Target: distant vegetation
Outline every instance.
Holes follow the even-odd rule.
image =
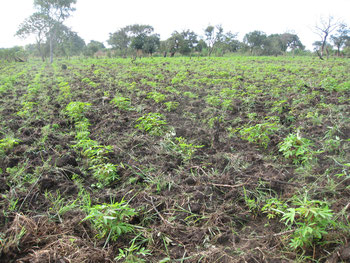
[[[78,35],[63,23],[75,10],[76,0],[34,0],[34,6],[36,10],[31,16],[25,19],[19,27],[16,35],[23,38],[32,35],[36,37],[36,43],[25,46],[23,50],[27,56],[40,57],[43,61],[48,57],[52,63],[54,56],[61,57],[83,56],[88,57],[122,57],[165,56],[224,56],[228,54],[235,53],[258,56],[276,56],[289,54],[296,55],[314,54],[310,51],[306,51],[305,47],[296,33],[292,32],[279,33],[268,35],[264,32],[256,30],[245,34],[242,42],[237,39],[238,33],[224,30],[223,25],[208,25],[200,35],[190,29],[179,31],[174,31],[168,39],[162,40],[151,25],[135,24],[122,27],[111,33],[106,41],[110,47],[106,48],[104,43],[93,40],[88,44]],[[325,57],[334,56],[350,57],[350,28],[341,21],[330,16],[321,18],[314,28],[314,33],[318,36],[318,40],[314,42],[314,52],[321,60]],[[6,49],[0,51],[0,60],[15,61],[19,58],[12,49]]]

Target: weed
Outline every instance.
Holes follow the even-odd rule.
[[[257,125],[241,129],[239,134],[243,137],[241,138],[250,142],[256,143],[264,147],[265,148],[267,148],[269,141],[270,143],[270,137],[268,137],[274,133],[274,132],[279,130],[279,127],[277,123],[273,123],[267,122],[266,123],[258,124]]]
[[[220,106],[221,102],[221,98],[219,96],[211,95],[207,97],[206,100],[207,104],[212,106],[216,107]]]
[[[62,196],[61,198],[61,194],[57,191],[55,195],[51,193],[47,192],[44,193],[46,199],[50,201],[51,205],[49,209],[49,211],[50,217],[54,218],[58,218],[58,219],[61,223],[63,222],[61,218],[64,214],[73,209],[77,207],[76,200],[66,203],[66,201]]]
[[[151,255],[150,250],[148,250],[143,247],[135,245],[134,242],[133,242],[130,247],[123,249],[119,249],[119,255],[114,259],[116,260],[120,260],[124,259],[126,261],[124,262],[133,263],[138,263],[147,262],[143,259],[139,257],[141,256],[145,257],[143,256]]]
[[[103,185],[98,185],[101,187],[110,183],[118,179],[119,179],[119,177],[117,173],[117,170],[116,165],[109,163],[102,163],[94,165],[88,169],[94,170],[93,171],[93,176],[98,179],[98,181]]]
[[[95,88],[99,85],[98,84],[92,81],[88,78],[83,78],[81,81],[87,84],[93,88]]]
[[[189,91],[187,91],[183,92],[183,94],[184,96],[192,99],[197,98],[198,98],[198,95],[193,93]]]
[[[80,102],[71,102],[66,106],[65,110],[66,114],[73,120],[75,121],[79,121],[83,119],[84,117],[83,113],[87,111],[90,107],[91,105],[90,103]]]
[[[137,120],[138,124],[135,125],[135,128],[145,131],[152,135],[159,136],[160,136],[164,135],[167,130],[167,122],[163,119],[165,119],[165,116],[159,113],[148,113],[150,114],[141,117]]]
[[[191,143],[188,143],[186,139],[182,137],[177,137],[174,139],[178,142],[177,143],[173,143],[173,145],[172,149],[176,152],[180,154],[183,158],[185,162],[189,161],[197,150],[198,149],[204,147],[204,145],[195,145]]]
[[[119,96],[117,96],[113,99],[112,99],[110,103],[112,103],[118,108],[121,110],[125,110],[128,111],[132,110],[131,103],[130,99],[125,97]]]
[[[85,220],[89,220],[99,233],[98,233],[97,237],[101,239],[102,238],[107,237],[106,244],[111,240],[115,241],[122,235],[134,231],[134,226],[128,223],[129,219],[137,214],[134,209],[130,207],[124,200],[120,200],[122,201],[111,204],[93,205],[89,210],[89,215],[83,219]]]
[[[166,99],[166,95],[163,94],[155,91],[154,92],[150,92],[147,94],[147,98],[149,99],[153,99],[156,103],[159,103],[165,100]]]
[[[8,136],[3,139],[0,140],[0,155],[4,154],[8,151],[12,150],[14,146],[18,144],[21,141],[18,139],[16,139],[12,137]]]
[[[312,157],[312,153],[311,146],[313,145],[311,141],[307,139],[300,136],[300,135],[298,131],[297,134],[289,134],[279,145],[279,151],[283,153],[283,154],[286,159],[290,159],[292,160],[294,164],[303,164],[308,162]]]
[[[166,109],[168,112],[175,111],[179,105],[179,103],[175,101],[170,101],[163,104],[166,106]]]
[[[31,112],[33,109],[36,104],[37,106],[37,103],[29,101],[25,101],[21,103],[22,105],[22,106],[21,110],[17,112],[17,115],[23,118],[25,117],[29,117],[31,116]]]
[[[293,229],[294,230],[289,244],[291,248],[296,249],[300,248],[304,249],[311,246],[321,240],[323,236],[327,234],[327,227],[337,225],[333,219],[333,212],[329,209],[327,201],[310,200],[307,193],[301,198],[294,196],[292,199],[290,205],[275,198],[268,200],[266,204],[263,208],[263,212],[268,213],[268,218],[273,218],[276,216],[282,216],[281,221],[285,223],[289,229]]]

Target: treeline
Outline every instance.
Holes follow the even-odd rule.
[[[83,39],[64,24],[65,20],[76,10],[74,6],[78,0],[34,0],[35,12],[23,21],[16,32],[17,36],[25,38],[31,35],[35,36],[36,43],[25,47],[26,53],[32,56],[39,56],[44,61],[48,56],[53,61],[54,55],[67,57],[84,55],[85,56],[120,56],[124,57],[131,56],[135,57],[154,54],[171,57],[177,55],[190,56],[194,55],[203,56],[222,56],[228,53],[238,52],[253,55],[282,55],[288,52],[295,54],[305,54],[305,48],[297,34],[289,33],[268,35],[260,30],[247,33],[241,42],[237,38],[238,33],[225,32],[221,25],[208,26],[200,36],[192,30],[174,31],[168,39],[161,40],[159,34],[155,33],[153,26],[136,24],[123,27],[110,34],[107,42],[111,48],[106,48],[103,43],[94,40],[87,44]],[[319,35],[321,40],[314,43],[315,51],[322,60],[325,53],[327,57],[335,51],[338,56],[345,55],[350,56],[350,30],[344,23],[340,23],[330,16],[326,19],[322,18],[315,28],[315,32]],[[4,60],[17,60],[16,50],[1,50],[0,59]]]
[[[60,57],[66,57],[79,56],[94,57],[107,56],[111,57],[146,56],[167,56],[172,57],[176,55],[187,56],[223,56],[229,53],[238,53],[250,55],[271,55],[276,56],[288,53],[293,53],[293,55],[303,54],[307,54],[304,47],[297,34],[290,33],[274,34],[268,35],[261,31],[255,31],[247,33],[241,42],[237,38],[238,33],[226,32],[221,25],[213,26],[209,26],[204,30],[203,35],[198,35],[193,30],[174,31],[169,38],[165,40],[161,40],[159,34],[155,34],[153,26],[136,24],[124,27],[109,35],[107,42],[110,48],[106,48],[102,42],[95,41],[91,41],[87,44],[77,33],[71,31],[68,27],[61,25],[60,28],[56,28],[54,38],[50,42],[48,37],[45,42],[43,38],[35,44],[29,44],[24,48],[16,47],[9,49],[0,49],[0,60],[21,61],[25,60],[27,56],[32,56],[41,57],[43,61],[50,56],[50,46],[55,56]],[[330,41],[325,43],[325,49],[329,55],[344,56],[350,56],[350,42],[349,31],[343,24],[334,34],[329,37]],[[322,41],[315,41],[314,46],[316,52],[322,48]],[[20,36],[24,32],[20,30],[16,33]]]
[[[311,51],[306,51],[297,34],[290,33],[274,34],[268,35],[261,31],[255,31],[247,33],[241,42],[237,38],[238,33],[226,32],[221,25],[213,26],[208,26],[200,36],[191,30],[174,31],[168,39],[164,40],[160,40],[160,35],[155,33],[153,26],[135,24],[121,28],[110,34],[107,41],[109,49],[101,42],[95,41],[91,41],[87,44],[78,34],[62,24],[57,24],[54,28],[54,34],[48,37],[49,31],[36,29],[37,40],[35,44],[29,44],[23,48],[17,47],[6,49],[0,49],[0,60],[15,61],[24,61],[29,56],[36,57],[40,57],[43,61],[52,55],[59,57],[86,56],[84,57],[100,57],[104,56],[113,57],[118,57],[165,56],[172,57],[176,55],[187,56],[223,56],[230,53],[236,53],[251,55],[261,55],[276,56],[291,53],[294,55],[307,54],[311,54]],[[338,56],[345,56],[350,57],[350,31],[343,23],[338,29],[324,41],[316,41],[314,44],[315,52],[319,55],[327,52],[327,57],[331,55]],[[25,21],[21,28],[17,31],[17,35],[21,36],[33,32],[33,28],[29,31],[28,21]]]
[[[222,56],[229,53],[240,52],[238,53],[253,55],[282,55],[288,52],[295,54],[303,53],[305,48],[296,34],[288,33],[268,35],[260,31],[254,31],[246,34],[243,41],[239,41],[237,37],[239,33],[225,32],[221,25],[213,26],[209,26],[204,30],[203,35],[199,35],[192,30],[174,31],[168,39],[164,40],[160,40],[160,35],[155,33],[153,27],[149,25],[144,25],[134,24],[119,29],[115,32],[110,34],[107,41],[109,48],[99,41],[91,41],[87,44],[77,33],[71,31],[68,27],[61,25],[55,29],[54,37],[45,37],[46,32],[42,32],[36,43],[25,46],[25,50],[29,56],[41,57],[43,61],[50,56],[51,48],[54,55],[58,57],[69,57],[82,55],[88,57],[94,57],[107,56],[111,57],[146,56],[167,56],[172,57],[176,55],[189,56]],[[21,29],[16,32],[20,36],[28,34],[28,30]]]
[[[245,35],[243,42],[237,39],[237,33],[225,32],[221,25],[213,26],[209,26],[204,30],[203,35],[197,35],[194,31],[188,30],[184,30],[180,32],[174,31],[167,40],[161,41],[158,34],[154,34],[154,30],[152,26],[146,25],[131,25],[120,29],[110,35],[108,42],[115,54],[119,56],[125,56],[132,54],[143,54],[152,55],[156,52],[163,55],[172,57],[177,54],[190,56],[194,54],[209,56],[213,55],[218,56],[222,56],[226,54],[235,52],[248,53],[252,55],[282,55],[289,51],[294,52],[303,51],[305,48],[296,34],[289,33],[268,35],[260,31],[254,31]]]
[[[198,35],[193,30],[174,31],[169,38],[165,40],[161,40],[159,34],[154,33],[154,28],[149,25],[144,25],[134,24],[119,29],[115,32],[111,33],[107,41],[110,48],[107,48],[102,42],[96,41],[91,41],[87,44],[77,33],[71,31],[66,27],[62,27],[60,31],[56,31],[55,38],[53,42],[53,51],[55,56],[60,57],[84,56],[89,57],[95,57],[108,56],[110,57],[151,56],[155,55],[172,57],[176,55],[189,56],[223,56],[229,53],[236,53],[251,55],[261,55],[276,56],[291,53],[294,55],[303,54],[308,54],[298,35],[291,33],[274,34],[268,35],[261,31],[255,31],[247,33],[244,37],[242,42],[237,39],[237,33],[225,32],[221,25],[213,26],[209,26],[204,30],[203,35]],[[331,41],[326,43],[326,48],[330,55],[343,56],[350,56],[350,37],[342,31],[342,35],[337,35],[338,31],[330,37]],[[44,61],[50,54],[50,45],[48,41],[43,41],[39,43],[27,45],[22,53],[27,55],[41,57]],[[313,44],[316,50],[321,49],[322,41],[317,41]],[[4,51],[0,52],[0,58],[7,59],[12,57],[1,55]]]

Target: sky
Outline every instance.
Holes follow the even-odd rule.
[[[91,39],[106,43],[110,33],[117,31],[121,27],[132,24],[148,24],[154,27],[156,33],[160,34],[162,40],[167,39],[174,30],[180,31],[190,29],[203,36],[204,29],[209,25],[222,25],[225,31],[231,31],[238,34],[238,39],[242,40],[245,34],[258,29],[268,34],[290,32],[296,33],[307,48],[312,50],[312,43],[320,39],[312,30],[321,16],[327,17],[331,15],[350,25],[350,0],[295,0],[291,1],[281,0],[217,0],[213,1],[203,0],[178,0],[174,1],[158,0],[77,0],[76,10],[65,23],[88,43]],[[0,11],[0,48],[33,43],[35,39],[31,37],[24,40],[14,36],[21,22],[33,13],[33,0],[0,0],[2,3]]]

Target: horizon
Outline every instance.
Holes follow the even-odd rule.
[[[145,2],[137,0],[126,3],[117,3],[111,0],[101,0],[97,7],[95,1],[89,0],[77,0],[76,10],[65,23],[69,27],[88,43],[92,40],[102,42],[108,47],[107,40],[110,34],[127,25],[136,24],[146,24],[154,27],[154,32],[160,35],[161,41],[169,38],[172,32],[190,29],[200,36],[204,36],[204,29],[209,25],[222,25],[225,31],[230,31],[238,34],[237,40],[242,41],[245,34],[256,30],[263,31],[268,35],[289,32],[296,33],[307,50],[312,50],[312,43],[320,39],[312,30],[321,17],[333,16],[337,20],[344,21],[349,26],[350,22],[346,11],[350,9],[350,1],[342,0],[334,0],[330,7],[326,0],[318,1],[312,0],[308,2],[297,0],[287,10],[281,1],[271,0],[263,3],[256,0],[249,1],[249,3],[238,3],[219,0],[214,5],[207,1],[192,1],[188,3],[183,0],[179,0],[175,6],[171,7],[158,0],[154,0]],[[35,38],[32,36],[24,40],[14,36],[20,24],[34,12],[33,1],[14,0],[5,4],[6,13],[0,16],[0,25],[6,25],[6,28],[1,28],[4,37],[0,38],[0,48],[8,48],[16,46],[24,46],[35,42]],[[243,12],[233,12],[230,10],[243,10]],[[22,9],[17,10],[20,4]],[[135,5],[139,8],[131,8]]]

